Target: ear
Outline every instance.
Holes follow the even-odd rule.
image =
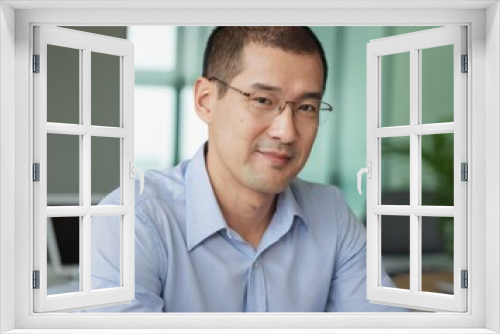
[[[217,93],[214,85],[207,79],[203,77],[199,77],[195,82],[194,87],[194,96],[195,110],[198,115],[204,122],[208,124],[212,122],[213,112],[213,101],[217,98],[216,95]]]

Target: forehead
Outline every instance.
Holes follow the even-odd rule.
[[[285,51],[281,49],[273,47],[269,47],[253,43],[249,43],[244,47],[242,57],[242,71],[233,80],[247,80],[280,86],[281,87],[292,84],[297,85],[302,85],[308,89],[317,90],[321,90],[323,83],[323,71],[321,59],[318,53],[310,54],[301,54]]]

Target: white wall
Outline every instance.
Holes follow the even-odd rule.
[[[14,256],[14,244],[12,236],[14,235],[14,200],[15,190],[14,175],[15,169],[14,140],[15,134],[14,130],[15,124],[14,102],[15,88],[14,79],[15,59],[15,12],[10,6],[0,2],[0,43],[2,47],[0,51],[0,166],[0,273],[0,292],[0,333],[14,328]]]
[[[486,251],[492,254],[496,254],[497,265],[492,266],[486,265],[486,304],[491,306],[486,308],[486,327],[498,333],[500,332],[500,311],[498,301],[500,298],[500,273],[498,264],[500,261],[500,248],[497,241],[500,233],[499,223],[500,221],[500,209],[499,205],[500,201],[500,174],[499,176],[500,153],[498,149],[500,142],[499,126],[500,122],[499,112],[500,106],[499,86],[500,70],[499,58],[500,52],[500,26],[499,22],[500,10],[499,4],[497,3],[488,8],[487,12],[486,27],[486,72],[491,74],[486,77],[486,113],[486,148],[488,152],[488,147],[496,147],[495,153],[486,156],[485,173],[487,177],[486,188],[486,217],[491,223],[486,225]]]

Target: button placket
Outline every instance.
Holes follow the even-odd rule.
[[[255,312],[267,312],[267,291],[265,283],[265,279],[263,270],[261,260],[255,259],[250,268],[250,272],[248,284],[248,311]]]

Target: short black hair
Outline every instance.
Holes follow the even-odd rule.
[[[319,54],[323,67],[323,92],[326,86],[328,67],[323,47],[311,28],[304,26],[290,26],[286,27],[278,26],[222,26],[214,28],[207,42],[203,60],[203,71],[202,75],[207,78],[216,77],[221,80],[228,83],[243,70],[242,56],[244,48],[247,44],[254,43],[265,46],[277,48],[287,52],[299,54]],[[227,87],[223,85],[219,85],[219,95],[222,96],[225,94]]]

